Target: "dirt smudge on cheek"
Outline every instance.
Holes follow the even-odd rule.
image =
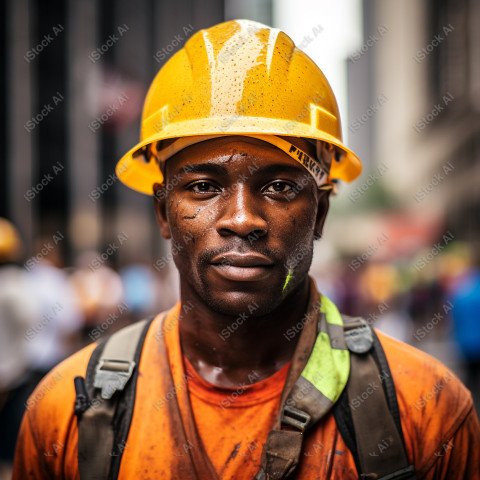
[[[182,215],[182,218],[185,219],[189,220],[191,219],[195,219],[201,211],[203,209],[200,207],[199,206],[193,214],[186,215]]]

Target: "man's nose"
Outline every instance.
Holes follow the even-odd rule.
[[[257,238],[264,236],[268,230],[268,226],[259,201],[244,183],[238,183],[233,185],[229,191],[227,191],[226,196],[221,214],[217,222],[216,229],[221,236],[236,235],[242,237],[247,237],[252,234]]]

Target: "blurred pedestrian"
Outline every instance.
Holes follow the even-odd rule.
[[[480,411],[480,270],[477,262],[471,262],[458,277],[452,288],[451,295],[451,302],[453,306],[451,313],[453,324],[454,338],[461,354],[462,354],[466,376],[466,385],[471,391],[474,397],[477,411]]]
[[[76,293],[85,321],[83,328],[83,334],[84,340],[92,339],[92,332],[100,326],[102,331],[107,331],[109,335],[118,328],[127,324],[131,321],[129,314],[130,309],[125,301],[123,285],[119,274],[107,264],[102,254],[95,251],[87,251],[80,255],[76,261],[76,268],[71,275],[70,280]],[[103,324],[108,318],[108,325]],[[99,338],[95,336],[93,339]]]
[[[29,345],[25,333],[29,328],[33,327],[36,321],[36,312],[26,271],[20,266],[19,262],[23,248],[19,233],[12,223],[0,217],[0,479],[10,478],[10,470],[13,459],[16,439],[25,407],[25,403],[35,386],[30,380],[29,370],[30,364],[28,350]]]

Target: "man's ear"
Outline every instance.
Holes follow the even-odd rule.
[[[329,204],[330,190],[326,191],[320,191],[318,202],[318,206],[316,218],[315,225],[314,239],[317,240],[321,238],[323,232],[323,228],[329,208]]]
[[[166,197],[166,191],[163,185],[155,183],[153,187],[154,194],[153,197],[155,213],[158,225],[159,225],[161,234],[164,239],[171,239],[171,234],[166,208],[167,204]]]

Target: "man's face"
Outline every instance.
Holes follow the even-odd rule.
[[[311,264],[314,238],[320,235],[328,208],[328,195],[318,190],[315,181],[305,168],[274,146],[253,138],[237,136],[229,136],[199,143],[186,148],[167,160],[164,184],[154,186],[157,217],[163,238],[172,238],[175,264],[179,271],[182,288],[190,288],[210,308],[220,313],[235,316],[247,313],[255,316],[267,314],[281,304],[283,300],[304,282]],[[302,139],[289,139],[308,153],[314,156],[314,147]]]

